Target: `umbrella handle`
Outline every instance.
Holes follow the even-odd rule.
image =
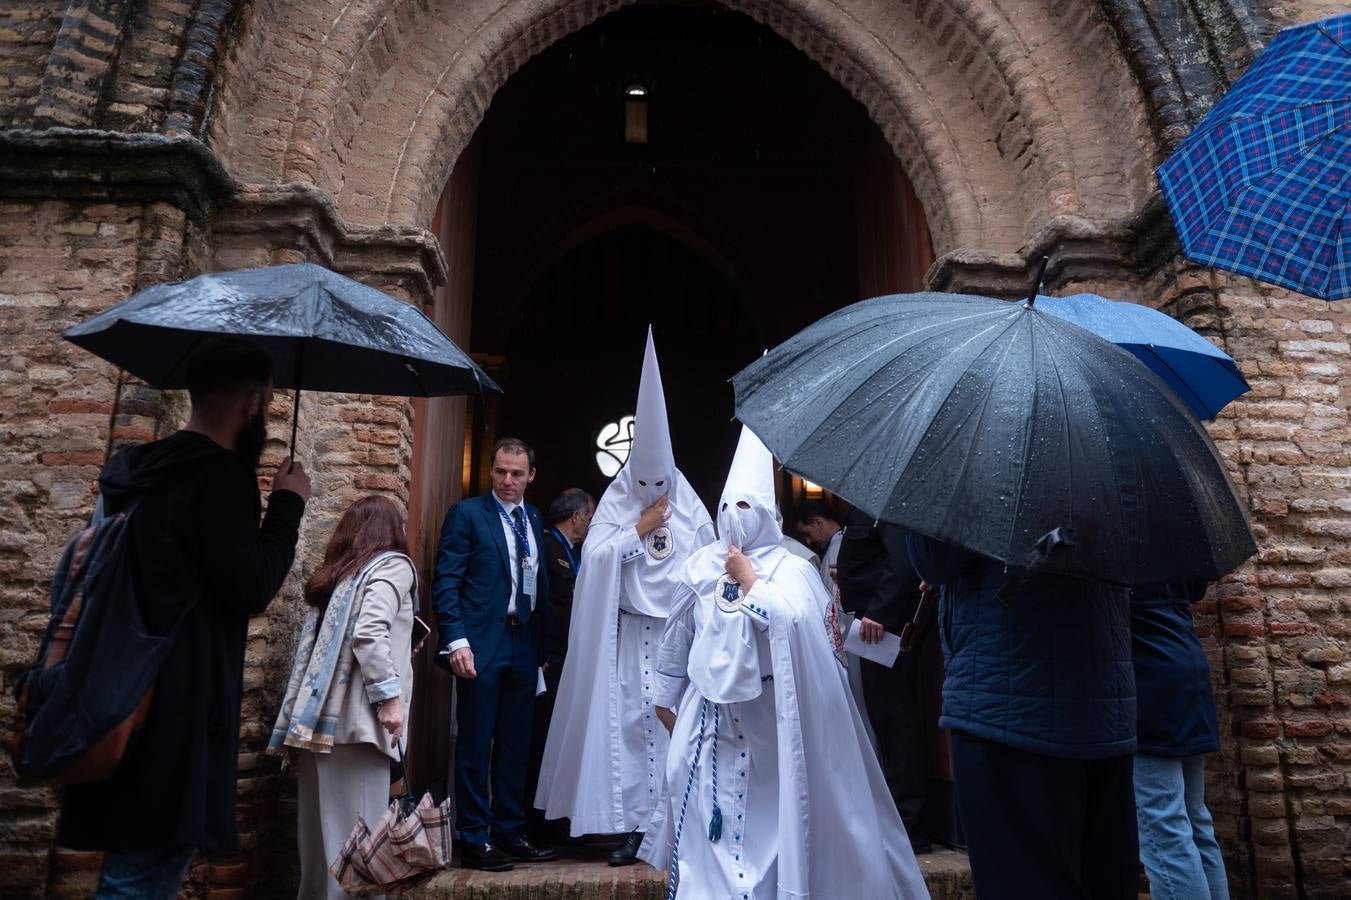
[[[304,351],[304,340],[297,340],[297,346],[296,359],[294,367],[294,382],[293,417],[290,444],[290,463],[294,465],[301,391],[301,378],[303,369]]]
[[[1040,261],[1038,269],[1026,302],[1029,309],[1034,307],[1036,298],[1043,283],[1044,277],[1049,261],[1049,256],[1043,255]]]

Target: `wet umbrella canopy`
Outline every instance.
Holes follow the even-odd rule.
[[[1035,303],[1037,308],[1080,326],[1126,350],[1139,359],[1167,384],[1201,419],[1212,419],[1232,400],[1251,389],[1232,358],[1181,322],[1148,306],[1105,298],[1095,294],[1077,294],[1065,297],[1037,296]]]
[[[500,391],[496,384],[421,311],[382,292],[309,262],[241,271],[205,274],[185,281],[156,285],[67,330],[63,337],[162,389],[185,388],[186,362],[192,351],[211,335],[236,335],[252,340],[272,356],[275,387],[311,390],[413,396],[435,396]]]
[[[951,294],[910,294],[878,298],[850,306],[817,322],[734,376],[738,415],[789,469],[831,490],[871,515],[1018,566],[1037,560],[1036,547],[1056,528],[1067,540],[1041,562],[1047,569],[1125,584],[1216,578],[1232,570],[1256,550],[1240,501],[1204,428],[1171,391],[1135,357],[1074,324],[1024,304]]]

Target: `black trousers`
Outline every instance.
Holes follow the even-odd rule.
[[[968,851],[978,900],[1049,898],[1060,900],[1135,900],[1138,887],[1138,840],[1133,787],[1133,759],[1131,755],[1092,760],[1058,758],[1025,751],[958,732],[952,732],[952,754],[958,807],[968,843]]]
[[[556,700],[558,685],[561,678],[561,664],[550,661],[544,675],[546,687],[546,692],[535,699],[532,734],[526,781],[527,831],[535,837],[546,838],[545,820],[543,811],[534,807],[535,799],[548,731]]]
[[[925,807],[928,771],[926,724],[922,699],[922,647],[915,647],[912,651],[900,653],[894,667],[888,668],[867,660],[859,659],[866,712],[877,739],[879,762],[888,787],[912,844],[921,847],[930,843],[930,830]]]

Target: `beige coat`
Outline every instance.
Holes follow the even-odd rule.
[[[410,559],[399,555],[383,561],[372,570],[366,581],[350,644],[341,651],[355,657],[354,675],[346,685],[333,685],[333,691],[344,691],[334,738],[336,744],[373,743],[392,758],[398,759],[398,751],[390,746],[390,737],[378,720],[374,703],[395,696],[402,698],[407,724],[413,686],[411,636],[415,606],[416,577]],[[334,589],[335,597],[348,588],[345,580]]]

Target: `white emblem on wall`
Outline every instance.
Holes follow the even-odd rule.
[[[601,428],[596,438],[597,451],[595,455],[597,465],[605,477],[612,478],[620,471],[630,455],[634,437],[634,416],[626,415],[616,422],[608,423]]]

